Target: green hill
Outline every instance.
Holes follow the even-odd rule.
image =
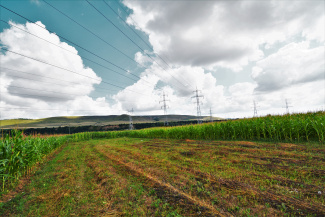
[[[54,117],[39,119],[18,119],[4,120],[0,120],[0,128],[6,129],[11,128],[39,128],[48,127],[71,126],[81,126],[98,125],[96,126],[111,125],[124,124],[129,123],[129,116],[125,114],[121,115],[97,116],[70,116]],[[133,122],[136,123],[143,123],[164,122],[164,115],[151,115],[149,116],[132,116]],[[183,115],[168,115],[168,121],[182,121],[195,120],[197,116]],[[210,117],[203,117],[204,120]],[[218,119],[217,117],[213,119]]]

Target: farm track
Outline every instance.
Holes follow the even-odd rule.
[[[10,201],[1,204],[0,215],[13,216],[257,216],[325,216],[325,176],[323,172],[325,167],[322,154],[325,150],[322,146],[310,147],[306,145],[245,142],[176,140],[119,138],[117,139],[105,139],[71,143],[55,151],[44,165],[40,168],[26,185],[13,194]]]
[[[325,207],[322,205],[314,203],[312,206],[302,200],[298,200],[294,198],[285,196],[286,195],[280,195],[271,191],[263,192],[255,187],[249,183],[244,183],[228,179],[214,177],[210,174],[203,173],[200,171],[190,168],[183,167],[170,162],[162,161],[156,158],[143,154],[133,151],[126,150],[122,148],[110,147],[104,147],[107,149],[114,150],[118,152],[123,153],[123,157],[110,154],[107,154],[102,148],[99,152],[104,152],[106,156],[112,159],[121,159],[117,161],[123,164],[131,169],[135,170],[142,174],[144,173],[144,168],[153,164],[157,165],[166,164],[171,168],[174,167],[178,168],[177,174],[181,174],[185,171],[193,175],[196,180],[202,183],[211,185],[213,189],[217,191],[220,190],[220,186],[225,187],[230,190],[240,189],[242,194],[248,194],[255,195],[256,199],[264,203],[268,202],[272,207],[277,208],[283,204],[288,207],[294,207],[298,209],[291,209],[292,214],[296,215],[309,214],[313,214],[317,216],[321,216],[325,215]],[[314,190],[314,195],[317,195],[317,191],[314,189],[322,189],[318,186],[314,186],[303,183],[299,183]],[[279,158],[265,158],[261,158],[270,160],[274,162],[279,162]],[[298,162],[298,160],[290,159],[285,159],[282,161],[294,162]],[[294,181],[279,178],[279,180],[287,183],[291,181],[292,184]],[[142,165],[141,169],[139,163],[143,162],[144,160],[148,162],[146,165]],[[311,191],[304,193],[307,195],[311,195]],[[137,162],[137,165],[133,164],[131,161]],[[150,177],[154,177],[147,173],[146,175]],[[269,179],[272,177],[262,177]],[[184,152],[180,153],[185,155]],[[164,148],[169,146],[163,146]],[[249,156],[255,158],[254,156]],[[228,215],[232,214],[227,213]],[[177,183],[173,183],[174,185]]]
[[[170,184],[161,180],[157,177],[146,172],[141,168],[131,163],[127,163],[123,160],[117,156],[104,152],[99,149],[95,149],[100,153],[114,162],[114,164],[119,165],[125,170],[129,173],[135,176],[141,176],[145,177],[148,181],[153,183],[154,189],[158,189],[160,197],[168,198],[169,202],[174,202],[184,204],[184,208],[191,212],[191,208],[194,212],[200,212],[201,215],[206,216],[221,216],[219,217],[228,216],[232,216],[231,214],[223,211],[218,211],[213,207],[197,197],[187,194]],[[196,203],[199,207],[199,209],[195,205]]]

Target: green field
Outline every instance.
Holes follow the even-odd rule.
[[[126,131],[82,133],[60,137],[40,138],[24,137],[18,132],[15,136],[2,138],[0,145],[0,182],[1,186],[0,201],[0,216],[325,216],[325,112],[313,113],[257,118],[208,124]]]
[[[317,143],[295,144],[281,143],[208,141],[117,138],[118,139],[104,139],[70,143],[60,149],[40,166],[21,189],[14,195],[5,196],[2,200],[0,215],[5,216],[84,216],[231,216],[279,216],[290,215],[325,216],[325,147]]]

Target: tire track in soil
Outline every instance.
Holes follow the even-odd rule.
[[[94,153],[96,150],[95,151],[93,147],[90,147],[90,150],[91,154],[88,154],[85,158],[84,162],[87,167],[90,168],[94,176],[94,182],[97,183],[97,187],[104,195],[108,202],[105,207],[104,209],[100,210],[100,216],[106,217],[113,216],[117,217],[118,216],[123,216],[123,214],[112,208],[112,202],[110,196],[107,192],[107,179],[103,178],[102,175],[104,171],[103,169],[99,169],[98,165],[98,161],[99,162],[105,163],[99,159],[98,154],[96,159],[94,156],[95,155],[99,153]],[[85,146],[84,145],[83,151],[85,150]]]
[[[173,165],[180,169],[180,170],[184,170],[191,173],[195,175],[197,180],[205,184],[209,182],[210,184],[214,184],[215,191],[219,189],[215,186],[223,186],[229,189],[237,189],[244,190],[251,193],[255,194],[263,204],[268,203],[274,208],[278,209],[284,204],[288,206],[289,205],[294,205],[294,208],[291,209],[291,212],[296,215],[314,214],[317,216],[325,216],[325,206],[317,204],[313,204],[312,206],[307,203],[303,201],[282,195],[277,194],[272,192],[263,192],[258,189],[247,184],[241,183],[233,180],[229,180],[221,178],[217,179],[211,176],[191,168],[188,168],[177,165]],[[130,154],[134,157],[140,159],[140,156],[149,160],[157,162],[159,160],[150,156],[139,153],[134,154],[132,151],[114,147],[113,149],[117,149],[124,153]]]
[[[156,192],[158,196],[164,198],[164,199],[168,198],[172,202],[182,206],[182,208],[188,208],[189,206],[196,211],[200,211],[202,215],[207,216],[216,216],[220,217],[233,216],[233,215],[227,212],[223,211],[218,211],[212,206],[203,201],[196,197],[185,193],[168,183],[164,182],[160,180],[156,177],[146,172],[142,169],[135,166],[131,164],[126,163],[122,161],[115,156],[102,151],[99,148],[95,147],[96,151],[109,159],[115,163],[125,168],[128,172],[132,173],[137,176],[140,176],[145,178],[152,183]],[[195,204],[199,206],[199,209],[195,208]]]

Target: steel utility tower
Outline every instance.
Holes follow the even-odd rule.
[[[129,114],[129,130],[133,130],[134,128],[133,124],[132,115],[134,111],[133,108],[129,111],[128,110]]]
[[[158,102],[161,103],[162,101],[163,105],[160,107],[165,110],[164,111],[165,118],[164,125],[166,126],[170,125],[168,123],[167,108],[168,108],[170,107],[166,105],[166,102],[170,100],[166,100],[166,96],[164,92],[163,93],[163,100]]]
[[[210,122],[213,122],[212,115],[212,111],[210,106]]]
[[[200,91],[196,88],[196,90],[192,92],[196,93],[194,94],[196,95],[191,97],[194,98],[196,98],[197,110],[197,118],[198,124],[201,124],[202,122],[201,116],[200,103],[200,97],[204,98],[204,96],[203,95],[199,95],[199,92],[202,92]]]
[[[286,113],[289,114],[289,107],[293,107],[289,105],[288,99],[285,99],[285,103]]]

